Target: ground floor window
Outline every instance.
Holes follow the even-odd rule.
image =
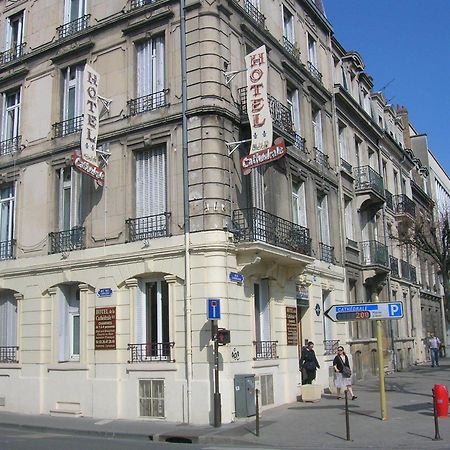
[[[164,380],[160,379],[147,379],[145,380],[139,380],[139,413],[141,417],[165,417],[164,385]]]
[[[79,361],[80,355],[80,292],[77,285],[64,285],[60,287],[58,329],[58,349],[59,353],[58,357],[59,361]]]

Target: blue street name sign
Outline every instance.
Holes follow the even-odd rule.
[[[113,288],[102,288],[97,290],[97,296],[102,298],[103,297],[111,297],[113,292],[112,289]]]
[[[211,298],[207,299],[207,312],[208,320],[219,320],[220,318],[220,299],[216,298]]]
[[[404,314],[402,302],[384,302],[379,303],[361,303],[341,305],[333,305],[324,313],[327,317],[334,321],[382,320],[383,319],[401,319]]]
[[[242,283],[244,279],[244,277],[242,274],[235,272],[230,272],[229,277],[230,281],[238,283]]]

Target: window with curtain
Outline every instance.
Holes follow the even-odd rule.
[[[293,183],[292,188],[292,196],[293,218],[294,223],[307,228],[306,200],[305,189],[305,183]]]
[[[59,287],[58,310],[58,359],[60,362],[71,361],[79,361],[80,357],[80,292],[77,285],[63,285]]]
[[[315,39],[309,34],[307,35],[308,53],[308,60],[314,67],[318,69],[317,50],[317,44]]]
[[[318,214],[319,230],[320,242],[326,245],[330,245],[330,233],[329,220],[328,203],[328,199],[327,195],[322,194],[318,194],[317,203]]]
[[[136,44],[137,60],[137,78],[136,93],[137,97],[141,97],[163,91],[165,88],[165,60],[164,49],[165,45],[164,36],[158,36],[146,41]]]
[[[64,121],[73,119],[81,115],[83,111],[83,94],[82,89],[84,65],[74,65],[63,69],[63,111],[62,118]]]
[[[289,11],[290,10],[283,5],[282,4],[283,26],[283,37],[292,44],[295,44],[294,27],[294,18],[293,14]]]
[[[58,225],[59,231],[69,230],[75,227],[82,225],[81,211],[82,189],[82,175],[70,166],[58,170]]]
[[[264,279],[257,283],[254,284],[254,292],[255,324],[255,341],[271,341],[270,314],[270,302],[269,293],[268,280]]]
[[[287,91],[287,104],[290,110],[294,130],[296,134],[301,135],[301,122],[300,109],[299,90],[291,86],[288,86]]]
[[[12,292],[4,291],[0,294],[0,347],[8,347],[17,346],[17,302]]]
[[[3,103],[2,126],[2,141],[16,138],[19,134],[20,121],[21,99],[21,90],[22,89],[18,88],[3,94]]]
[[[24,11],[21,11],[7,18],[6,23],[6,46],[5,50],[11,51],[12,55],[19,56],[21,51],[20,48],[24,41]]]
[[[65,8],[64,13],[65,11],[64,23],[68,23],[76,20],[82,17],[86,14],[86,0],[65,0]]]
[[[13,251],[12,240],[14,239],[15,227],[15,184],[10,184],[0,186],[0,260],[13,258]]]
[[[312,112],[312,125],[313,129],[314,147],[318,149],[319,151],[323,152],[323,146],[322,117],[322,113],[319,108],[313,107]]]

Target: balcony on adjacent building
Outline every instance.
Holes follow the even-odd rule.
[[[71,229],[57,232],[53,232],[49,233],[50,246],[49,253],[51,254],[60,253],[64,253],[72,251],[84,249],[85,247],[85,227],[74,227]]]
[[[26,43],[21,43],[23,44],[16,45],[11,48],[0,53],[0,65],[6,64],[10,62],[20,58],[21,57],[25,54],[25,51]]]
[[[0,243],[0,260],[4,260],[15,259],[16,242],[15,238],[10,240],[2,241]]]
[[[362,266],[378,266],[384,268],[388,270],[389,268],[388,250],[387,246],[378,241],[374,240],[361,242],[362,260]]]
[[[130,218],[126,220],[126,224],[128,231],[128,242],[133,242],[137,241],[154,239],[169,236],[169,223],[170,213],[164,213],[160,214],[136,218]]]
[[[359,196],[358,201],[357,209],[367,206],[374,207],[374,206],[381,207],[385,200],[385,192],[382,178],[371,166],[362,166],[354,168],[355,188],[356,194]]]
[[[337,353],[337,349],[339,346],[339,340],[325,340],[323,341],[324,345],[324,355],[334,355]]]
[[[408,262],[403,260],[400,260],[401,275],[403,280],[405,280],[409,281],[410,279],[410,266]]]
[[[298,253],[311,256],[311,239],[309,235],[309,229],[256,208],[247,208],[249,209],[235,210],[233,213],[233,231],[236,242],[262,242],[283,248]]]
[[[173,348],[175,344],[174,342],[160,342],[158,343],[128,344],[129,358],[128,363],[159,362],[175,362],[173,355]]]
[[[415,212],[416,206],[412,199],[411,199],[404,194],[394,196],[394,212],[396,217],[399,222],[406,226],[410,225],[415,219]]]
[[[297,63],[301,63],[300,56],[301,54],[299,48],[287,38],[283,35],[283,47],[287,54],[288,53]]]
[[[327,169],[331,168],[330,167],[329,160],[329,156],[327,155],[322,151],[315,147],[313,149],[314,160],[318,165]]]
[[[168,89],[149,94],[138,98],[132,99],[127,102],[128,107],[129,115],[132,116],[150,111],[161,108],[168,105],[167,99],[168,95]]]
[[[320,259],[320,260],[329,263],[334,264],[335,260],[334,255],[334,247],[332,246],[327,245],[321,242],[319,243]]]
[[[53,129],[53,134],[55,138],[64,137],[64,136],[76,133],[81,132],[82,127],[83,123],[83,117],[82,115],[60,122],[56,123],[52,125]]]
[[[254,360],[269,360],[278,358],[277,353],[277,345],[278,341],[255,341],[253,342],[255,349],[255,355]]]
[[[417,271],[415,266],[411,265],[409,266],[410,280],[413,284],[417,284]]]
[[[11,363],[18,363],[17,353],[19,349],[19,347],[15,346],[0,346],[0,363],[4,363],[8,364]]]
[[[307,63],[307,68],[312,77],[320,83],[322,83],[322,74],[309,60]]]
[[[399,278],[399,259],[391,255],[389,257],[390,264],[391,274],[392,277]]]
[[[19,151],[21,143],[21,137],[20,135],[9,139],[6,139],[0,142],[0,155],[7,155],[12,154],[18,151]]]
[[[64,39],[71,36],[76,34],[88,28],[90,14],[82,16],[77,19],[62,25],[57,28],[58,35],[58,39]]]
[[[385,189],[385,195],[386,207],[392,211],[394,210],[394,207],[393,194],[389,191]]]
[[[248,0],[244,0],[244,8],[245,12],[250,19],[256,24],[260,27],[264,29],[265,27],[265,22],[266,18],[261,12],[252,2]],[[233,0],[237,3],[239,1],[235,0]]]

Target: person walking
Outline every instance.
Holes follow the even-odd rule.
[[[316,357],[314,350],[314,342],[309,341],[306,347],[303,348],[299,365],[303,375],[302,378],[302,384],[312,384],[312,382],[316,377],[316,371],[320,366]]]
[[[335,373],[335,385],[337,389],[337,399],[343,398],[341,396],[341,389],[343,388],[349,392],[353,401],[358,397],[353,393],[352,386],[351,375],[352,375],[349,362],[348,356],[346,355],[342,346],[337,347],[337,354],[333,361],[333,366]]]
[[[430,352],[431,360],[431,367],[439,366],[439,352],[441,344],[441,343],[438,337],[436,337],[433,333],[429,333],[428,342],[428,347]]]

